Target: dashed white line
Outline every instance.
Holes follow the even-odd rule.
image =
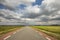
[[[3,39],[5,40],[7,39],[12,36],[10,35],[6,37]]]
[[[50,38],[46,37],[46,39],[51,40]]]
[[[16,34],[16,32],[12,33],[15,34]]]
[[[15,34],[20,31],[24,29],[19,29],[21,30],[18,30],[12,34]]]
[[[19,29],[21,30],[18,30],[12,34],[16,34],[18,32],[23,30],[24,29]],[[6,37],[2,40],[5,40],[9,38],[10,37],[12,36],[10,35]]]

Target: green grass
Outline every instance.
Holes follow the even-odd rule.
[[[37,28],[41,31],[42,31],[50,36],[57,38],[59,40],[60,40],[60,26],[34,26],[32,27]]]
[[[6,27],[6,25],[2,25],[1,27],[0,25],[0,37],[5,34],[7,33],[15,30],[22,27],[23,26],[11,26],[7,25]]]

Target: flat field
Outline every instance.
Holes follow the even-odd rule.
[[[57,38],[59,40],[60,40],[60,26],[33,26],[33,27],[38,29],[43,32],[50,36]]]
[[[18,26],[14,25],[16,26],[6,25],[1,25],[0,28],[0,37],[5,34],[9,32],[13,31],[22,27],[23,26]]]

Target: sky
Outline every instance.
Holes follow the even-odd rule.
[[[49,25],[56,24],[60,25],[60,0],[0,0],[0,25]]]

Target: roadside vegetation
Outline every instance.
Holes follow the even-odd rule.
[[[59,40],[60,40],[60,26],[33,26],[33,28],[37,28],[38,30],[43,32],[49,35],[50,36],[51,36]]]
[[[6,25],[0,25],[0,37],[5,34],[9,32],[13,31],[22,27],[24,26],[18,26],[14,25],[16,26]]]

